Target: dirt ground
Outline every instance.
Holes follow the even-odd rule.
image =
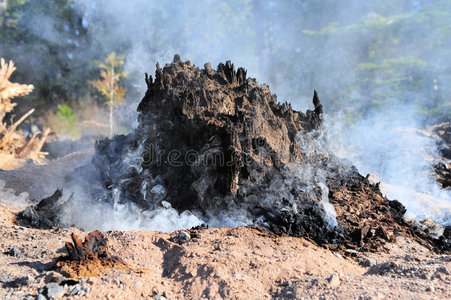
[[[273,236],[250,227],[193,230],[191,240],[181,245],[169,241],[176,233],[163,233],[148,231],[114,231],[105,233],[108,238],[110,253],[119,257],[128,265],[127,269],[104,269],[99,277],[66,278],[54,269],[57,258],[65,254],[64,242],[69,241],[72,231],[83,238],[87,233],[75,228],[54,230],[40,230],[14,225],[15,214],[20,208],[0,203],[0,299],[45,299],[43,295],[59,298],[92,299],[309,299],[451,299],[451,256],[433,254],[416,242],[399,237],[397,243],[386,246],[386,253],[362,253],[351,251],[344,256],[319,247],[302,238]]]

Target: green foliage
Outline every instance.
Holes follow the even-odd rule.
[[[65,136],[69,135],[74,137],[79,135],[80,132],[78,128],[78,123],[75,115],[72,110],[72,109],[69,105],[64,103],[57,106],[57,111],[55,115],[56,118],[54,122],[50,125],[52,128],[58,135]]]
[[[27,96],[29,105],[20,109],[27,110],[29,106],[36,107],[38,111],[54,109],[56,104],[67,102],[71,103],[84,96],[89,92],[89,88],[85,80],[80,80],[96,72],[91,61],[82,50],[86,48],[88,42],[87,31],[82,25],[82,17],[75,9],[71,0],[50,0],[46,1],[34,0],[8,0],[7,10],[3,16],[0,25],[0,38],[1,42],[0,49],[4,56],[14,60],[19,67],[19,71],[16,75],[20,81],[33,82],[36,87],[35,92]]]
[[[68,124],[70,127],[74,127],[76,124],[75,115],[72,111],[72,109],[69,105],[65,104],[60,104],[56,107],[58,108],[57,110],[56,117],[61,120],[65,120],[63,121]]]

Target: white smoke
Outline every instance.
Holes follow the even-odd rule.
[[[157,62],[170,62],[175,52],[198,65],[211,61],[212,65],[229,60],[248,69],[248,74],[262,82],[267,82],[281,100],[290,100],[296,110],[305,110],[311,103],[311,90],[320,88],[320,96],[332,89],[338,80],[351,82],[358,76],[352,72],[356,63],[348,51],[349,47],[362,50],[364,36],[355,35],[349,40],[338,36],[325,38],[323,48],[335,50],[333,57],[326,57],[309,43],[307,37],[298,33],[304,30],[319,30],[331,22],[347,25],[367,16],[367,12],[378,9],[378,1],[342,1],[337,5],[328,5],[328,1],[318,1],[316,6],[309,1],[180,1],[134,0],[130,1],[110,0],[74,0],[73,5],[83,15],[83,25],[89,33],[90,43],[86,49],[78,49],[90,57],[98,58],[100,54],[116,51],[125,56],[125,68],[135,89],[128,95],[128,105],[121,108],[118,113],[133,126],[137,124],[136,107],[146,88],[143,79],[143,72],[152,73]],[[325,120],[330,120],[330,144],[338,155],[348,158],[357,166],[360,172],[373,174],[384,183],[382,188],[389,198],[396,198],[406,205],[409,213],[418,218],[431,218],[445,224],[450,224],[450,192],[441,190],[428,174],[430,163],[426,158],[435,155],[435,141],[409,129],[421,129],[422,121],[417,119],[416,108],[409,105],[398,105],[370,113],[366,117],[347,127],[346,120],[330,114]],[[92,210],[92,217],[81,213],[72,219],[93,228],[98,221],[105,228],[157,228],[177,228],[174,224],[197,224],[200,220],[194,220],[191,215],[178,215],[170,208],[157,208],[166,218],[159,218],[155,215],[142,219],[135,216],[135,208],[115,206],[115,218],[111,218],[107,207],[97,203]],[[31,17],[28,25],[33,31],[49,41],[66,43],[53,28],[56,22],[49,16],[36,15]],[[322,190],[322,204],[333,217],[333,209],[327,201],[327,188],[324,183],[322,171],[310,166],[302,170],[302,176],[308,176],[308,180]],[[223,215],[215,224],[246,224],[248,216],[243,215]],[[356,106],[346,108],[348,112],[365,106],[358,92],[354,91],[345,96]],[[132,153],[121,167],[140,168],[138,153]],[[157,181],[150,180],[141,187],[140,193],[151,193],[154,188],[161,191]],[[30,53],[27,57],[37,66],[43,65],[40,58],[33,58],[33,47],[25,45]],[[78,195],[77,200],[81,208],[91,202]],[[426,27],[417,29],[425,35],[437,34]],[[412,8],[417,10],[421,2],[412,0]],[[398,49],[402,51],[413,47],[410,43]],[[414,96],[407,90],[404,101]],[[434,57],[426,57],[431,61],[440,64]],[[426,98],[422,101],[426,103],[434,100]],[[320,11],[324,19],[317,19]],[[386,95],[394,93],[387,88]],[[162,221],[160,225],[153,221],[158,219]],[[445,48],[448,40],[442,39]],[[334,101],[325,98],[330,104]]]
[[[302,61],[307,57],[312,58],[307,38],[303,39],[297,34],[298,30],[312,29],[319,30],[330,20],[337,21],[345,25],[374,15],[366,16],[364,12],[378,9],[377,5],[349,1],[331,11],[330,19],[312,23],[315,13],[306,21],[293,19],[293,26],[285,23],[287,16],[297,17],[293,7],[302,8],[300,3],[277,3],[273,1],[266,3],[235,1],[168,1],[163,4],[159,1],[94,1],[76,0],[75,5],[83,14],[85,23],[90,33],[97,37],[93,46],[111,49],[123,44],[130,45],[126,54],[126,70],[140,81],[143,72],[151,70],[157,61],[164,62],[170,61],[174,53],[179,53],[183,58],[192,60],[198,66],[208,61],[213,65],[231,59],[236,65],[246,67],[249,75],[257,77],[259,81],[268,82],[273,90],[284,100],[291,100],[295,109],[305,109],[311,104],[310,92],[319,85],[325,89],[334,87],[336,81],[346,79],[350,84],[357,75],[350,71],[355,62],[343,43],[355,45],[355,49],[360,49],[363,44],[362,37],[355,36],[352,40],[343,41],[341,36],[327,37],[324,41],[324,48],[333,48],[337,50],[334,57],[328,58],[328,65],[320,58],[312,62]],[[425,158],[435,154],[435,142],[431,139],[406,130],[405,128],[420,129],[422,122],[418,120],[415,107],[400,104],[370,113],[366,118],[347,127],[346,120],[330,114],[330,143],[338,155],[350,159],[361,172],[373,174],[386,184],[381,186],[388,198],[399,199],[407,208],[410,215],[418,218],[430,218],[445,224],[450,223],[450,192],[441,190],[428,173],[431,163]],[[327,198],[328,193],[323,171],[312,165],[302,169],[302,176],[322,191],[321,203],[330,216],[330,223],[334,224],[334,210]],[[314,139],[300,145],[306,153],[316,153],[310,146],[320,150],[323,145],[311,145]],[[273,53],[280,53],[277,58],[282,67],[279,72],[274,72],[270,59],[274,57]],[[348,95],[358,109],[366,104],[359,103],[360,95],[355,92]],[[289,65],[296,66],[309,65],[315,71],[308,75],[301,69],[294,69]],[[96,26],[107,21],[112,25],[108,27],[109,32],[97,32],[102,26]],[[234,223],[232,216],[224,216],[224,220],[217,222]],[[236,216],[239,224],[246,222],[247,216]],[[309,17],[310,12],[298,11],[299,15]],[[128,114],[132,115],[136,106],[130,105]],[[142,95],[146,86],[142,85],[140,89]],[[143,191],[153,188],[151,183]],[[354,109],[346,107],[348,113]],[[387,89],[387,95],[393,92]]]
[[[84,201],[78,196],[65,207],[62,217],[62,220],[65,225],[71,224],[75,224],[85,230],[91,231],[97,229],[104,230],[152,230],[166,232],[171,232],[179,229],[188,228],[200,225],[203,223],[198,217],[188,211],[180,213],[173,208],[169,207],[161,207],[151,210],[143,211],[133,204],[117,204],[113,206],[107,203],[102,202]]]
[[[1,180],[0,181],[0,202],[8,204],[14,207],[23,209],[24,208],[29,204],[29,194],[26,192],[22,192],[18,195],[15,194],[17,194],[15,190],[10,188],[6,188],[6,186],[5,181]]]
[[[335,158],[330,157],[331,149],[330,151],[328,132],[324,126],[319,129],[306,133],[299,133],[296,138],[301,150],[304,155],[303,161],[300,163],[302,167],[298,172],[303,181],[307,183],[306,189],[320,189],[320,197],[319,202],[326,213],[326,220],[331,227],[337,226],[336,213],[335,209],[329,201],[329,189],[326,182],[327,167],[328,163],[334,163]],[[325,165],[322,163],[325,159],[327,162]]]

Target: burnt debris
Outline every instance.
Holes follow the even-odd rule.
[[[110,259],[107,249],[107,240],[105,236],[101,232],[97,230],[87,235],[84,241],[83,241],[74,233],[71,234],[72,242],[66,242],[65,247],[68,253],[67,260],[80,261],[90,259],[94,257],[105,259]]]
[[[62,189],[57,189],[54,194],[48,197],[43,199],[36,205],[28,207],[18,215],[18,221],[21,225],[44,229],[50,229],[60,224],[60,216],[64,207],[64,202],[62,201],[63,191]]]
[[[127,269],[127,265],[118,257],[111,255],[108,250],[108,238],[101,232],[97,230],[90,233],[83,240],[73,232],[71,235],[72,242],[66,242],[65,245],[67,255],[60,257],[56,265],[57,268],[64,274],[73,278],[94,276],[98,276],[104,272],[105,268]]]
[[[431,130],[433,134],[437,141],[440,157],[433,167],[435,173],[435,177],[438,183],[445,189],[451,189],[451,122],[445,122],[438,125],[432,126]]]

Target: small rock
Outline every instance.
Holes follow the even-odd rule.
[[[340,282],[339,276],[337,274],[333,274],[329,277],[328,282],[330,287],[335,288],[339,286]]]
[[[37,296],[37,300],[47,300],[47,299],[44,295],[40,294]]]
[[[176,243],[181,244],[188,242],[191,238],[190,234],[185,231],[180,231],[177,235],[172,238],[171,240]]]
[[[396,273],[396,270],[399,270],[400,267],[394,262],[390,261],[391,262],[386,262],[374,265],[375,266],[370,267],[366,274],[369,275],[382,275],[380,276],[386,275],[392,273]]]
[[[367,267],[371,267],[377,264],[376,260],[372,258],[367,258],[362,261],[362,266]]]
[[[79,284],[77,284],[77,286],[76,284],[70,293],[69,296],[72,296],[79,295],[81,291],[81,288]]]
[[[291,280],[287,280],[286,283],[285,281],[283,285],[288,287],[291,286],[292,286],[292,281]]]
[[[103,282],[110,283],[111,281],[111,279],[107,277],[103,277],[102,280]]]
[[[135,281],[134,288],[137,289],[138,289],[142,287],[143,286],[142,282],[138,281],[136,283]]]
[[[430,271],[423,270],[425,271],[421,272],[420,271],[419,278],[426,280],[430,280],[433,276],[433,273]]]
[[[54,282],[46,285],[47,291],[47,297],[50,299],[56,299],[61,298],[64,294],[64,288],[57,283],[55,283]]]
[[[47,274],[44,279],[45,284],[46,283],[56,283],[60,284],[64,279],[63,275],[60,274],[56,272],[52,271],[48,273]]]
[[[13,288],[17,288],[31,284],[32,280],[33,279],[29,276],[22,276],[24,277],[19,277],[15,279],[14,280],[7,283],[6,285]]]
[[[17,247],[13,247],[8,251],[4,253],[11,256],[18,256],[20,255],[20,251]]]
[[[171,208],[171,204],[170,203],[166,201],[162,201],[161,204],[164,208],[168,209]]]
[[[442,273],[446,275],[450,275],[450,273],[446,267],[447,266],[441,266],[437,268],[436,267],[436,272]]]
[[[435,292],[435,288],[432,284],[431,286],[427,287],[426,290],[428,292]]]

